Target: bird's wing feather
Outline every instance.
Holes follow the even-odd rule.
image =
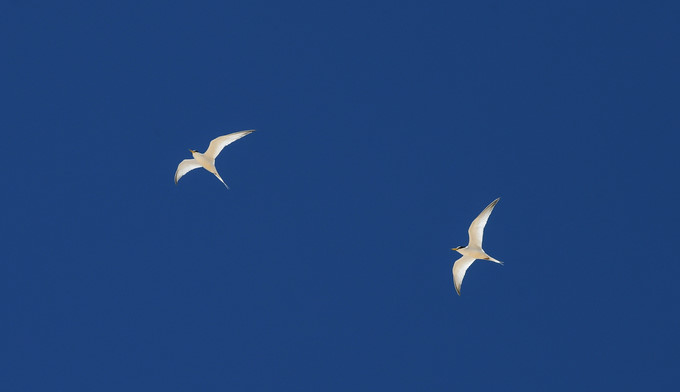
[[[214,160],[220,153],[224,147],[250,133],[254,132],[254,130],[248,130],[244,131],[241,131],[218,137],[211,141],[209,146],[205,153],[203,154],[206,158]]]
[[[484,228],[493,209],[497,203],[500,199],[500,197],[488,205],[479,215],[472,223],[468,231],[469,235],[469,247],[475,247],[480,249],[482,248],[482,244]]]
[[[454,284],[456,290],[459,296],[463,279],[465,275],[466,271],[469,267],[475,260],[475,258],[468,256],[463,256],[457,260],[454,264],[452,269]]]
[[[178,166],[174,178],[176,185],[180,178],[190,171],[197,168],[202,167],[195,159],[184,159]]]

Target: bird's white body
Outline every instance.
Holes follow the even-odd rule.
[[[196,151],[192,152],[193,157],[196,161],[199,164],[208,171],[214,174],[218,172],[217,171],[215,165],[215,161],[216,160],[205,157],[204,154],[203,154]]]
[[[500,198],[498,198],[483,210],[480,214],[472,223],[468,231],[469,237],[469,244],[464,247],[451,248],[464,256],[455,262],[452,271],[454,283],[456,290],[459,295],[463,279],[468,268],[477,259],[486,260],[494,262],[502,265],[502,262],[491,257],[482,249],[483,230],[493,209]]]
[[[483,249],[466,247],[464,248],[457,249],[455,250],[464,256],[472,257],[475,259],[486,259],[490,260],[491,259],[489,255],[487,255]]]
[[[210,142],[208,149],[203,153],[194,150],[190,150],[194,159],[184,159],[178,166],[175,175],[175,183],[177,184],[180,178],[190,171],[197,168],[202,167],[214,175],[229,189],[227,185],[220,176],[215,166],[215,158],[217,157],[224,147],[250,133],[255,132],[252,130],[236,132],[216,138]]]

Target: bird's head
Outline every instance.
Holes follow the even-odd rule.
[[[455,251],[466,248],[463,246],[457,246],[459,247],[451,248],[451,250]]]

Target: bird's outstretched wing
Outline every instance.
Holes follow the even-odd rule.
[[[500,199],[500,197],[488,205],[479,215],[472,223],[468,231],[469,235],[469,247],[475,247],[480,249],[482,248],[482,244],[484,228],[493,209]]]
[[[245,131],[241,131],[218,137],[211,141],[209,147],[203,155],[207,158],[214,160],[220,153],[224,147],[250,133],[254,132],[254,130],[247,130]]]
[[[174,179],[176,185],[180,178],[190,171],[197,168],[202,166],[194,159],[185,159],[178,165]]]
[[[468,268],[476,259],[472,257],[467,256],[463,256],[456,261],[453,266],[452,271],[455,288],[459,296],[462,283],[463,279]]]

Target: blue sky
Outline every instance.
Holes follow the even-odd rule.
[[[0,28],[4,56],[2,78],[3,179],[2,270],[6,289],[3,295],[3,390],[187,391],[262,390],[329,391],[367,390],[632,390],[677,388],[680,347],[677,278],[678,207],[679,73],[677,3],[603,2],[386,2],[119,2],[110,4],[6,2],[0,8]],[[478,262],[468,270],[460,298],[452,284],[451,267],[458,255],[449,248],[466,244],[468,224],[486,205],[501,196],[487,226],[484,249],[506,265]],[[190,172],[176,187],[172,178],[178,163],[219,135],[252,127],[258,131],[226,147],[216,164],[231,191],[205,171]]]

